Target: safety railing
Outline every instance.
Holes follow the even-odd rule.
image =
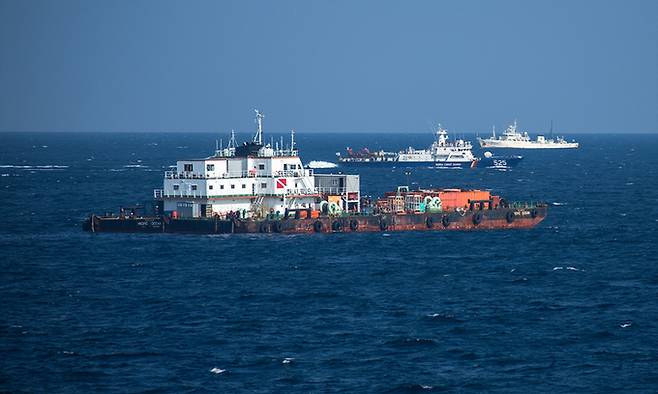
[[[316,188],[319,193],[329,194],[333,194],[335,195],[339,194],[343,194],[347,191],[345,187],[318,187]]]
[[[313,176],[313,169],[287,170],[277,171],[272,174],[266,173],[261,170],[253,170],[230,172],[214,175],[210,175],[186,172],[178,173],[174,171],[165,171],[165,179],[217,179],[238,178],[261,177],[296,177]]]

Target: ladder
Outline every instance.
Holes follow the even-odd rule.
[[[261,217],[263,216],[262,208],[263,204],[264,198],[262,195],[258,195],[254,201],[251,209],[254,216]]]

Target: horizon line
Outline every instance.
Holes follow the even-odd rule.
[[[49,131],[29,130],[14,131],[10,130],[0,130],[0,134],[16,134],[43,133],[62,134],[66,133],[83,134],[127,134],[131,133],[136,134],[156,134],[154,133],[169,134],[193,133],[198,134],[230,134],[231,131],[193,130],[92,130],[47,130]],[[310,134],[430,134],[433,132],[423,131],[401,131],[349,130],[351,131],[302,130],[294,129],[295,133]],[[611,131],[589,131],[567,132],[555,131],[551,134],[558,135],[645,135],[658,134],[658,131],[633,131],[629,132]],[[490,129],[484,132],[476,131],[453,131],[448,134],[474,134],[491,135]],[[279,134],[289,134],[291,130],[284,131],[266,131],[266,133]],[[531,135],[545,135],[551,132],[527,132]],[[251,134],[255,131],[235,131],[236,134]]]

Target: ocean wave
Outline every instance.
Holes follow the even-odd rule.
[[[405,347],[426,346],[436,346],[437,344],[435,340],[428,338],[396,338],[398,339],[393,339],[386,342],[386,345],[397,347]]]
[[[336,168],[337,164],[330,162],[313,160],[308,163],[307,167],[313,169],[319,169]]]
[[[566,266],[568,267],[560,266],[556,266],[551,270],[555,271],[562,270],[578,271],[585,271],[584,269],[580,269],[573,266]]]
[[[4,165],[0,165],[0,168],[27,169],[31,170],[48,169],[48,170],[55,169],[66,169],[70,167],[66,165],[12,165],[6,164]]]
[[[122,167],[127,168],[148,168],[150,167],[140,164],[129,164]]]
[[[216,368],[218,367],[212,367],[214,368],[210,369],[210,372],[214,374],[221,374],[227,371],[225,370],[227,369]]]
[[[291,364],[294,360],[294,358],[287,357],[282,360],[282,364]]]
[[[431,314],[427,314],[426,317],[427,318],[433,321],[443,322],[454,323],[460,323],[464,321],[460,319],[449,313],[433,313]]]
[[[402,384],[394,387],[384,392],[389,393],[413,393],[436,392],[442,392],[448,390],[448,387],[443,387],[435,388],[434,386],[423,384],[418,384],[412,383],[414,384]]]

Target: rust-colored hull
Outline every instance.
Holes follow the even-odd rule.
[[[428,231],[433,230],[487,230],[532,228],[542,221],[547,213],[547,206],[541,205],[536,207],[511,209],[503,208],[432,214],[385,214],[332,217],[328,216],[307,219],[255,220],[221,220],[213,218],[189,219],[173,219],[166,216],[132,218],[104,217],[92,216],[83,223],[83,229],[92,232],[171,233],[219,234],[232,233],[275,233],[292,234],[305,233],[356,232]]]

